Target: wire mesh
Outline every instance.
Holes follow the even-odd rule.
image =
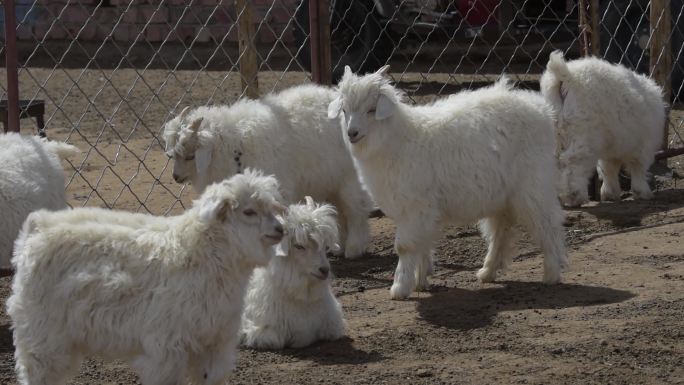
[[[17,6],[21,99],[45,100],[47,136],[77,144],[84,153],[73,161],[68,187],[72,205],[94,205],[164,214],[181,210],[193,196],[191,191],[173,182],[160,135],[164,123],[186,106],[230,103],[242,97],[240,61],[245,52],[238,43],[238,24],[246,15],[232,0],[90,0],[19,0]],[[413,102],[421,103],[459,90],[480,87],[506,73],[525,87],[535,88],[550,52],[560,48],[569,58],[580,56],[580,30],[591,26],[578,27],[579,4],[575,0],[329,0],[333,80],[340,78],[345,64],[362,73],[390,63],[392,76]],[[248,0],[254,29],[260,94],[310,81],[309,0]],[[652,60],[649,53],[652,35],[648,0],[612,0],[598,2],[598,36],[600,56],[649,74]],[[684,63],[680,63],[683,41],[682,0],[671,1],[672,94],[679,98],[684,80]],[[675,102],[670,123],[670,147],[684,146],[681,135],[683,120]],[[0,92],[5,96],[7,83],[0,83]]]

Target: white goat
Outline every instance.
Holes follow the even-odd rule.
[[[620,200],[619,170],[624,166],[631,176],[632,190],[636,198],[651,199],[652,193],[647,182],[647,171],[654,160],[654,155],[662,143],[666,117],[662,90],[652,79],[634,72],[621,65],[612,64],[594,57],[578,59],[566,63],[561,52],[557,51],[551,54],[546,70],[540,81],[542,93],[554,108],[557,118],[557,154],[560,171],[560,197],[563,204],[577,207],[588,200],[587,184],[593,170],[597,169],[603,182],[600,194],[602,200]]]
[[[42,209],[55,210],[67,207],[65,192],[65,180],[64,173],[60,160],[76,154],[80,151],[75,147],[66,143],[46,141],[32,136],[24,136],[17,133],[0,134],[0,208],[2,215],[0,219],[0,268],[9,268],[13,245],[23,222],[31,211]]]
[[[274,215],[280,206],[276,180],[251,171],[209,187],[185,214],[169,218],[91,208],[82,208],[52,212],[40,210],[29,215],[17,241],[13,262],[16,272],[7,306],[14,332],[16,368],[21,385],[63,384],[77,371],[84,356],[94,355],[127,360],[139,375],[142,384],[183,384],[187,378],[195,384],[222,384],[234,366],[246,285],[254,267],[268,264],[273,252],[273,245],[281,240],[284,228]]]
[[[254,348],[281,349],[285,347],[303,347],[319,340],[334,340],[345,336],[345,324],[340,303],[336,300],[328,279],[330,266],[325,253],[337,247],[338,233],[334,208],[329,205],[316,205],[311,197],[306,197],[306,204],[290,205],[284,220],[286,235],[277,248],[276,255],[267,267],[256,269],[251,279],[246,298],[246,306],[242,324],[242,340],[245,345]]]
[[[314,85],[302,85],[255,100],[241,100],[230,106],[200,107],[192,111],[186,110],[165,125],[164,134],[167,154],[174,159],[173,178],[180,183],[189,181],[197,192],[201,192],[206,184],[238,173],[247,166],[261,169],[276,176],[281,184],[284,198],[289,202],[298,202],[308,195],[317,200],[333,203],[339,211],[341,238],[345,248],[339,250],[349,258],[360,257],[366,249],[369,241],[368,215],[371,207],[370,199],[360,186],[350,156],[344,147],[337,120],[326,117],[327,106],[337,95],[331,88]]]
[[[551,110],[541,96],[530,92],[515,90],[503,79],[493,86],[475,91],[459,93],[424,106],[411,106],[403,102],[403,94],[391,85],[385,76],[388,65],[374,73],[359,77],[347,67],[339,86],[341,96],[329,105],[329,116],[334,117],[343,112],[342,124],[348,146],[362,181],[380,207],[397,225],[395,248],[399,258],[391,293],[393,299],[406,298],[414,288],[423,289],[427,284],[427,277],[432,271],[431,246],[443,223],[464,224],[483,218],[481,229],[490,245],[483,266],[476,275],[483,282],[493,281],[498,270],[505,268],[515,253],[511,238],[514,223],[521,223],[540,245],[544,255],[544,283],[559,283],[562,268],[566,263],[561,207],[558,201],[554,182],[557,174],[554,158],[554,137]]]

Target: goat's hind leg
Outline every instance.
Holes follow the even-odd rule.
[[[559,203],[553,191],[541,191],[535,196],[520,197],[514,204],[515,219],[524,226],[534,241],[538,243],[544,256],[544,275],[543,282],[547,284],[560,283],[562,269],[567,266],[567,256],[565,246],[565,234],[563,226],[563,213]]]
[[[483,219],[479,224],[480,229],[488,244],[488,249],[483,266],[476,274],[478,279],[482,282],[493,282],[496,278],[497,272],[506,268],[512,260],[515,249],[513,244],[514,234],[513,224],[510,215],[506,213],[500,213],[497,215]]]
[[[631,179],[631,188],[634,198],[648,200],[652,198],[653,194],[648,183],[648,169],[651,163],[643,160],[633,160],[627,163],[626,167]]]

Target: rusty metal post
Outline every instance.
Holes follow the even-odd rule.
[[[332,73],[330,53],[330,25],[329,0],[309,0],[309,7],[310,42],[311,52],[311,65],[312,81],[319,84],[330,85],[332,82]]]
[[[669,101],[671,96],[671,83],[670,76],[672,69],[672,51],[670,38],[671,30],[671,12],[669,0],[652,0],[650,3],[650,20],[651,32],[650,61],[651,75],[654,80],[663,88],[665,100]],[[662,147],[664,149],[668,148],[669,132],[669,116],[667,117]]]
[[[250,98],[256,99],[259,95],[258,86],[258,68],[255,36],[251,5],[249,0],[235,0],[236,12],[238,16],[238,34],[240,57],[239,61],[240,65],[241,83],[244,94]]]
[[[4,1],[5,23],[5,47],[7,80],[7,96],[8,100],[7,111],[7,123],[5,127],[5,131],[10,131],[19,132],[20,127],[19,122],[19,100],[18,81],[17,62],[16,27],[15,5],[13,1]]]

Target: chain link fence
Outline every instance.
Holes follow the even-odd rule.
[[[459,90],[484,86],[506,72],[522,86],[534,89],[551,50],[562,49],[570,59],[590,52],[648,74],[662,60],[672,61],[660,78],[671,86],[674,103],[668,141],[669,147],[681,147],[682,115],[676,110],[684,79],[684,63],[680,64],[684,25],[681,1],[670,1],[671,19],[660,13],[653,19],[648,1],[634,0],[589,1],[555,0],[343,0],[309,3],[316,0],[90,0],[23,0],[15,1],[19,94],[26,105],[45,104],[44,123],[48,137],[75,143],[84,153],[72,161],[68,189],[72,205],[92,205],[164,214],[180,211],[194,195],[190,190],[174,183],[160,136],[163,124],[186,106],[230,103],[243,96],[263,94],[312,80],[310,69],[325,62],[320,57],[329,47],[330,63],[323,71],[330,71],[333,81],[339,78],[346,64],[363,73],[390,63],[392,76],[414,102],[422,103]],[[669,55],[654,49],[655,33],[666,19],[671,22],[666,35]],[[320,4],[329,8],[324,20],[314,19],[309,11]],[[329,24],[330,36],[311,34],[309,27]],[[20,130],[29,132],[35,128],[31,121],[23,118]],[[2,99],[9,97],[3,68]]]

